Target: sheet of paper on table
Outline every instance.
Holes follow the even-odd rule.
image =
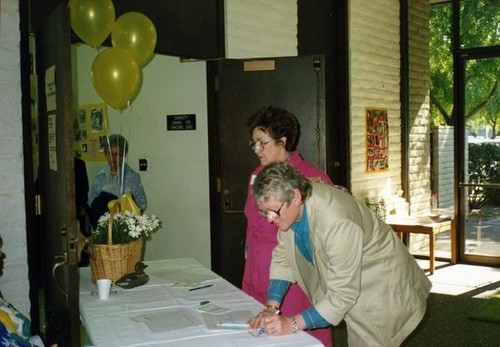
[[[198,309],[199,312],[205,313],[213,315],[218,315],[230,312],[232,310],[227,308],[221,307],[217,305],[213,304],[208,304],[204,305],[199,308]]]
[[[220,277],[214,273],[200,273],[195,271],[191,271],[179,269],[154,269],[156,270],[146,271],[147,275],[151,275],[158,279],[161,279],[161,282],[167,284],[173,284],[182,282],[189,283],[200,283],[208,281],[213,280],[219,279]]]
[[[152,333],[165,332],[203,325],[203,322],[199,320],[193,312],[183,308],[174,308],[176,309],[161,310],[148,312],[131,318],[134,322],[143,323],[147,326]]]

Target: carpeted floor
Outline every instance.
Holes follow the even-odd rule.
[[[417,328],[405,341],[402,345],[404,347],[474,347],[478,346],[493,347],[500,347],[500,323],[494,323],[475,320],[468,318],[469,314],[481,305],[485,299],[480,299],[462,295],[458,296],[454,296],[431,293],[428,302],[428,306],[426,314],[422,322]],[[345,326],[343,323],[339,327],[335,327],[333,331],[334,339],[334,347],[347,347],[347,336]],[[495,285],[500,287],[500,282]]]
[[[470,269],[466,266],[454,265],[455,271],[451,268],[444,269],[445,277],[440,277],[438,270],[435,275],[429,277],[433,283],[433,287],[437,289],[431,293],[428,301],[426,314],[420,325],[403,343],[401,347],[500,347],[500,323],[495,323],[470,319],[469,315],[484,303],[488,296],[500,290],[500,283],[498,276],[500,269],[493,269],[488,272],[488,268],[475,267]],[[341,324],[333,329],[334,347],[347,347],[347,337],[345,325]],[[485,271],[488,280],[478,281],[477,276],[481,271]],[[464,285],[472,276],[474,280],[466,290]],[[451,294],[438,291],[443,288],[451,290]],[[474,271],[474,276],[466,274],[470,271]],[[456,281],[460,286],[452,285],[452,281]],[[458,283],[457,277],[461,277],[460,283]]]
[[[500,347],[500,324],[470,319],[469,315],[484,303],[485,299],[475,298],[469,293],[455,296],[439,294],[431,294],[428,300],[428,308],[425,317],[417,329],[408,337],[403,346],[408,347],[460,347],[464,346],[471,347],[479,346],[496,347]],[[497,282],[496,287],[500,286]]]

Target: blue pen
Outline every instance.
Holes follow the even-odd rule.
[[[257,336],[260,336],[264,334],[265,333],[265,329],[266,328],[262,327],[260,328],[259,328],[257,332]],[[280,313],[280,310],[276,310],[274,314],[277,315],[281,314]]]
[[[187,291],[192,291],[206,288],[211,287],[214,285],[212,284],[208,284],[208,285],[201,286],[199,287],[191,288]]]

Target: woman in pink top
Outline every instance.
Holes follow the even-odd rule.
[[[249,294],[262,303],[266,303],[268,290],[269,272],[273,249],[277,244],[277,234],[278,230],[275,225],[268,223],[267,219],[261,216],[251,193],[253,181],[262,168],[272,162],[278,161],[290,163],[304,175],[312,180],[332,183],[329,177],[320,169],[303,159],[296,150],[299,138],[300,126],[296,117],[291,113],[283,109],[269,106],[261,109],[252,115],[247,122],[247,126],[252,137],[250,144],[260,161],[260,165],[255,169],[250,178],[246,203],[244,210],[248,222],[247,226],[245,252],[246,259],[242,287],[243,291]],[[307,297],[297,284],[292,284],[280,308],[282,314],[287,315],[303,311],[312,305]],[[326,346],[332,346],[331,330],[327,328],[307,331],[318,339]]]

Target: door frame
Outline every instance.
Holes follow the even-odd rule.
[[[455,124],[454,140],[455,148],[454,187],[455,223],[458,244],[451,246],[457,248],[458,262],[481,265],[489,265],[500,266],[500,257],[489,257],[472,254],[465,254],[465,247],[466,237],[465,233],[466,209],[466,198],[464,193],[465,189],[461,187],[461,183],[465,182],[466,165],[469,165],[465,160],[465,148],[466,144],[465,139],[466,126],[464,117],[465,111],[465,64],[467,60],[486,58],[500,57],[500,46],[465,48],[460,48],[460,0],[452,1],[452,25],[453,59],[454,66],[453,76]]]
[[[326,0],[318,1],[298,1],[298,23],[297,27],[298,51],[298,56],[323,55],[325,59],[325,65],[329,67],[325,72],[325,87],[326,127],[327,139],[326,146],[327,150],[326,167],[327,173],[334,183],[350,189],[351,181],[350,132],[350,104],[349,35],[349,0],[330,1]]]
[[[35,172],[38,171],[33,162],[33,154],[38,151],[37,145],[32,140],[32,135],[35,130],[39,138],[41,126],[40,116],[47,113],[45,105],[45,70],[36,72],[39,64],[36,58],[41,57],[41,50],[31,57],[30,42],[30,32],[38,33],[47,26],[30,29],[29,7],[24,0],[19,2],[25,6],[19,9],[22,18],[21,31],[21,45],[22,59],[21,64],[23,100],[23,135],[25,171],[25,202],[27,226],[26,225],[30,289],[32,333],[42,335],[49,344],[54,343],[61,345],[80,345],[80,326],[78,305],[79,299],[79,282],[76,246],[77,240],[74,194],[73,153],[73,116],[71,82],[71,28],[67,4],[61,3],[51,12],[57,19],[52,26],[58,37],[53,43],[47,40],[52,46],[46,50],[54,53],[50,64],[57,65],[55,78],[57,97],[56,118],[58,125],[58,131],[64,132],[64,136],[57,136],[57,150],[58,170],[53,171],[55,177],[64,177],[64,186],[58,186],[66,195],[63,210],[65,228],[52,231],[56,242],[48,241],[49,232],[41,227],[39,214],[35,209],[36,194]],[[32,108],[36,108],[38,121],[34,125],[31,113]],[[36,84],[37,96],[32,96],[30,83]],[[52,279],[53,271],[62,280],[60,285]],[[53,267],[58,261],[65,264],[57,269]],[[48,183],[52,179],[39,175],[38,180],[45,179]],[[46,211],[50,204],[45,202]],[[53,48],[57,45],[65,49]],[[50,281],[50,285],[46,285],[45,281]],[[62,299],[58,301],[53,299],[57,297]],[[32,81],[30,74],[35,74]],[[50,324],[57,321],[59,324]]]
[[[469,181],[465,176],[467,171],[466,150],[467,143],[465,139],[466,130],[465,113],[465,77],[465,68],[467,61],[480,59],[493,58],[500,59],[500,46],[493,46],[468,49],[459,49],[455,62],[456,68],[456,98],[455,102],[456,108],[455,154],[456,156],[455,179],[455,205],[456,229],[458,245],[458,260],[465,263],[496,266],[500,265],[500,256],[496,257],[490,256],[483,256],[476,254],[466,254],[466,239],[467,199],[465,195],[467,188],[463,183]]]
[[[37,226],[35,194],[35,171],[33,165],[34,158],[33,154],[34,147],[32,134],[33,130],[36,125],[32,121],[32,116],[31,81],[30,77],[34,72],[33,62],[31,58],[29,37],[30,37],[30,13],[28,1],[21,0],[19,3],[20,25],[20,41],[22,108],[23,146],[24,172],[25,205],[27,248],[29,275],[29,291],[31,326],[32,334],[40,334],[40,321],[39,312],[40,308],[39,295],[39,288],[41,284],[39,245],[40,243],[39,233],[37,231]]]

